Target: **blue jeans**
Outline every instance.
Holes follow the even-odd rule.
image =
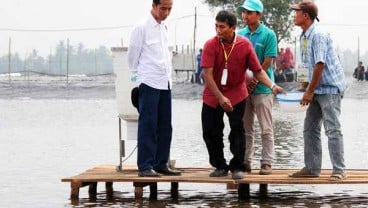
[[[341,95],[337,94],[331,94],[319,95],[315,94],[307,110],[304,125],[304,130],[303,134],[304,140],[304,159],[306,168],[313,174],[320,174],[321,171],[322,161],[321,127],[323,122],[326,135],[328,138],[328,146],[330,158],[333,168],[333,173],[343,173],[345,169],[344,158],[344,151],[343,136],[341,130],[341,125],[339,119],[341,111]]]
[[[167,168],[167,164],[169,157],[172,135],[172,127],[171,114],[172,110],[171,97],[171,90],[163,90],[155,89],[144,84],[139,85],[139,108],[138,131],[138,154],[137,163],[139,171],[142,171],[150,169],[163,169]]]

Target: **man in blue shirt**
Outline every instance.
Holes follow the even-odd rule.
[[[301,105],[309,105],[306,114],[303,133],[304,141],[304,157],[305,167],[294,173],[289,174],[290,177],[318,177],[321,171],[322,161],[321,128],[323,122],[328,142],[328,146],[330,155],[330,159],[333,167],[332,174],[328,180],[340,181],[346,178],[345,171],[343,138],[339,118],[341,111],[341,101],[343,93],[346,88],[346,84],[343,70],[336,52],[333,47],[333,42],[329,34],[321,31],[318,26],[315,20],[319,21],[318,17],[318,9],[315,3],[311,1],[303,1],[302,3],[290,5],[290,8],[295,11],[294,20],[295,25],[300,26],[302,30],[300,39],[302,66],[308,70],[308,77],[309,83],[302,98]]]
[[[251,164],[254,151],[255,121],[255,116],[257,116],[261,129],[262,150],[261,167],[259,174],[264,175],[272,174],[272,169],[271,167],[274,156],[274,140],[272,115],[273,97],[272,90],[262,83],[258,83],[257,79],[253,78],[252,82],[247,86],[251,94],[246,100],[245,110],[243,118],[246,142],[245,165],[247,172],[251,172]],[[271,63],[277,55],[277,40],[274,32],[263,24],[260,20],[263,14],[263,3],[259,0],[245,0],[243,4],[237,10],[242,13],[242,17],[247,26],[237,32],[239,34],[248,38],[251,42],[264,71],[265,71],[270,79],[274,82],[274,74]]]

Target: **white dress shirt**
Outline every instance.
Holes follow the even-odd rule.
[[[168,47],[168,34],[167,27],[162,21],[160,25],[150,13],[143,21],[136,25],[132,32],[128,52],[128,60],[129,68],[134,71],[137,71],[137,78],[138,83],[143,83],[153,88],[163,90],[168,89],[170,83],[170,90],[172,85],[172,81],[171,77],[172,67],[171,53]]]

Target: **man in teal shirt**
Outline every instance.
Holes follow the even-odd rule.
[[[261,129],[262,148],[261,169],[259,174],[264,175],[272,174],[272,162],[274,158],[274,140],[272,115],[273,97],[272,90],[254,78],[252,78],[252,82],[247,87],[251,93],[247,100],[243,119],[245,132],[246,143],[245,164],[247,172],[251,172],[251,166],[254,149],[255,116],[257,116]],[[259,0],[245,0],[243,4],[237,10],[241,12],[243,21],[246,23],[246,27],[238,31],[238,34],[247,37],[252,43],[257,55],[258,59],[262,65],[263,70],[265,70],[270,79],[274,82],[274,73],[272,67],[273,60],[277,55],[277,40],[274,32],[263,24],[260,20],[263,14],[263,3]]]

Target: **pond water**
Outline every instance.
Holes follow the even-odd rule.
[[[251,200],[244,202],[237,202],[237,192],[227,191],[225,184],[179,184],[179,198],[175,200],[170,198],[170,184],[163,183],[158,184],[158,200],[148,200],[149,190],[145,188],[143,200],[135,200],[132,183],[114,183],[114,198],[107,200],[103,184],[98,187],[98,197],[94,200],[88,199],[88,189],[82,188],[80,192],[80,200],[74,204],[69,200],[70,184],[61,182],[61,178],[72,176],[98,165],[119,163],[118,143],[118,122],[115,99],[101,95],[101,99],[96,95],[101,88],[95,87],[93,98],[84,97],[80,98],[63,97],[59,98],[42,97],[37,99],[25,96],[0,97],[0,163],[1,169],[0,185],[1,207],[240,207],[366,207],[368,203],[368,186],[364,185],[270,185],[268,198],[258,198],[258,185],[251,185]],[[348,89],[342,103],[342,113],[341,117],[345,146],[345,160],[348,169],[361,168],[368,169],[368,146],[366,129],[368,121],[368,82],[350,81]],[[173,99],[173,138],[171,158],[176,160],[176,166],[209,167],[207,151],[201,136],[201,123],[200,119],[201,99]],[[301,168],[303,164],[303,149],[302,130],[304,113],[284,113],[275,103],[274,110],[276,156],[273,168]],[[327,138],[323,135],[323,168],[331,169],[327,148]],[[126,143],[126,156],[135,148],[136,141],[129,139]],[[254,167],[259,168],[260,151],[255,150]],[[135,151],[123,165],[136,163]],[[231,157],[228,143],[225,137],[225,152],[227,159]],[[58,90],[45,92],[58,95]],[[225,136],[229,131],[226,119]],[[260,143],[258,138],[255,148],[259,149]],[[13,87],[14,93],[19,91]]]

